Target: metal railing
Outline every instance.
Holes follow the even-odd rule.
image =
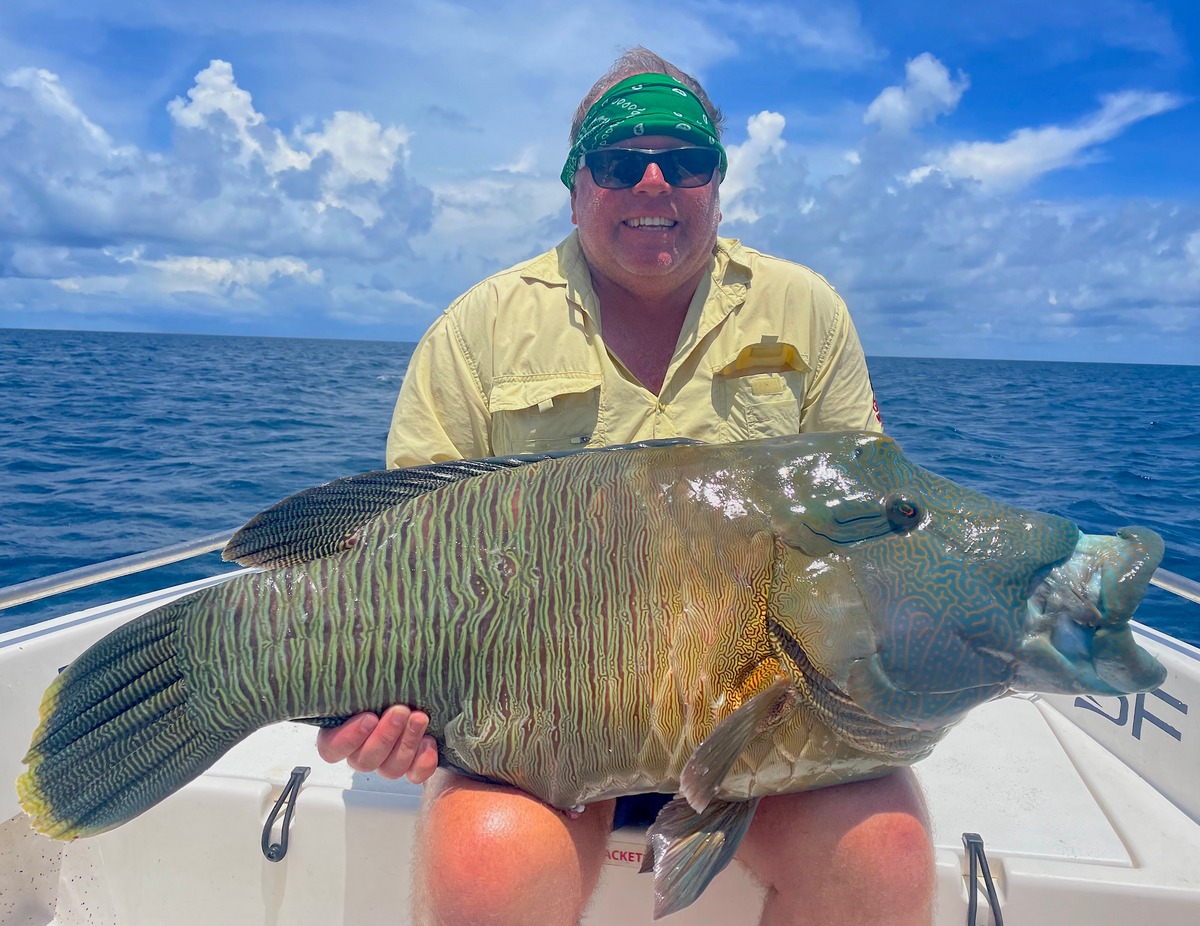
[[[1189,600],[1200,605],[1200,582],[1160,568],[1154,574],[1151,579],[1152,584],[1178,596]]]
[[[49,576],[16,584],[0,590],[0,611],[9,608],[76,589],[202,555],[223,548],[234,532],[226,531],[197,539],[66,571]]]
[[[228,531],[206,536],[202,538],[67,571],[46,577],[16,584],[0,590],[0,611],[9,608],[83,587],[201,555],[223,548],[234,532]],[[1151,579],[1152,584],[1178,596],[1200,604],[1200,582],[1159,568]]]

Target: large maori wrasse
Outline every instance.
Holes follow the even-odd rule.
[[[1084,535],[1066,519],[1005,506],[913,465],[893,441],[876,433],[807,434],[727,445],[681,444],[443,464],[350,477],[294,496],[250,522],[231,543],[228,557],[268,567],[178,600],[116,630],[63,671],[48,689],[18,791],[35,827],[56,838],[86,836],[119,825],[173,793],[257,727],[292,717],[335,722],[357,711],[406,702],[428,711],[444,765],[476,777],[511,783],[564,810],[616,795],[650,791],[677,793],[648,832],[648,864],[655,872],[658,916],[690,903],[732,856],[761,796],[875,776],[922,758],[969,709],[1013,690],[1113,694],[1153,689],[1165,673],[1133,640],[1128,622],[1162,556],[1162,542],[1152,531],[1132,527],[1109,537]]]

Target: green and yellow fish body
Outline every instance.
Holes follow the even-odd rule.
[[[873,776],[922,758],[969,708],[1015,689],[1113,693],[1153,688],[1162,668],[1133,642],[1128,624],[1163,550],[1153,532],[1131,528],[1113,537],[1090,537],[1062,518],[1007,507],[923,470],[880,434],[852,432],[793,436],[727,445],[678,444],[456,464],[351,477],[288,499],[250,523],[230,546],[239,561],[272,565],[179,600],[116,631],[79,658],[50,686],[19,790],[36,827],[62,839],[99,832],[128,820],[187,782],[257,727],[289,718],[338,718],[403,702],[428,711],[443,763],[469,775],[513,784],[562,809],[645,790],[678,792],[648,837],[662,914],[689,902],[730,858],[760,796]],[[723,832],[727,848],[713,852],[703,836]]]

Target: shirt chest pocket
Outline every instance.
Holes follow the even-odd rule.
[[[756,344],[746,348],[715,371],[713,379],[714,403],[719,414],[726,422],[728,440],[756,439],[799,433],[809,367],[795,348],[785,343]]]
[[[495,381],[489,396],[492,450],[499,455],[539,451],[576,449],[604,442],[599,432],[600,375],[563,375],[531,380]]]

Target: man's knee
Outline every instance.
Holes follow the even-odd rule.
[[[759,878],[782,895],[798,895],[809,903],[822,894],[833,904],[851,899],[869,909],[882,905],[916,914],[931,907],[935,875],[934,858],[924,804],[912,773],[905,770],[881,779],[763,800],[740,857]],[[902,917],[896,921],[921,921],[921,914],[910,920]]]
[[[590,807],[580,819],[571,820],[540,802],[512,789],[456,783],[448,787],[435,788],[423,807],[414,875],[414,890],[418,923],[577,923],[596,885],[611,823],[611,803]]]
[[[923,909],[931,904],[934,890],[935,872],[933,848],[926,823],[908,811],[876,812],[865,818],[844,834],[837,847],[833,862],[841,871],[840,881],[850,887],[865,900],[903,910]]]

